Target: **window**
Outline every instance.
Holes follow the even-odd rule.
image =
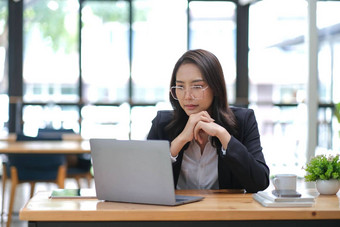
[[[303,41],[307,24],[307,2],[303,0],[296,1],[270,1],[266,0],[252,5],[250,9],[249,44],[250,48],[249,55],[249,74],[250,88],[249,86],[251,107],[256,110],[262,142],[263,151],[273,173],[290,171],[295,173],[299,173],[306,160],[306,146],[307,110],[305,105],[307,76],[307,53]]]
[[[340,61],[340,16],[338,13],[340,9],[340,1],[321,1],[317,3],[317,25],[319,32],[319,51],[318,56],[319,100],[323,107],[319,109],[318,119],[319,127],[318,126],[319,134],[318,143],[319,147],[318,148],[322,150],[340,150],[340,125],[334,115],[333,104],[340,102],[340,90],[338,89],[340,86],[340,66],[335,63]]]
[[[92,103],[97,102],[107,103],[114,102],[123,102],[128,100],[129,73],[129,40],[130,36],[129,29],[129,6],[128,1],[84,1],[82,11],[81,46],[81,50],[83,86],[83,101]]]
[[[293,172],[303,174],[302,168],[306,162],[307,128],[307,117],[306,94],[308,75],[308,64],[307,47],[305,43],[305,37],[307,30],[307,13],[308,2],[303,0],[279,0],[275,1],[263,0],[250,6],[250,15],[249,40],[250,44],[249,59],[250,100],[252,108],[256,110],[265,156],[273,174],[280,172]],[[318,145],[316,152],[331,150],[339,150],[339,125],[334,117],[333,104],[340,101],[339,90],[334,88],[340,86],[338,76],[339,72],[338,65],[333,63],[340,57],[337,56],[340,40],[340,33],[338,27],[340,18],[338,14],[340,2],[320,1],[317,4],[317,21],[319,45],[318,62],[319,99],[318,122]]]
[[[228,96],[228,101],[231,103],[235,102],[235,91],[236,69],[236,58],[235,60],[236,52],[236,23],[235,19],[236,7],[234,3],[226,1],[190,1],[189,8],[190,23],[189,26],[189,49],[197,49],[199,48],[208,50],[215,54],[221,63],[226,81]]]
[[[158,109],[169,109],[169,82],[175,62],[188,49],[188,0],[182,0],[122,0],[118,1],[76,0],[42,0],[32,2],[24,1],[24,53],[23,76],[24,81],[23,128],[25,133],[34,135],[39,127],[68,127],[88,138],[93,137],[145,138]],[[190,10],[195,14],[190,25],[190,48],[210,48],[225,63],[228,77],[229,92],[233,93],[235,74],[235,49],[234,45],[235,27],[234,16],[235,4],[230,2],[209,2],[204,3],[190,2]],[[221,25],[213,31],[214,36],[208,36],[205,30],[213,22]],[[210,44],[224,39],[222,50]],[[215,11],[219,9],[218,13],[204,14],[204,6]],[[204,25],[204,30],[200,30],[202,19],[209,23]],[[212,40],[216,34],[220,38]],[[199,37],[205,32],[204,38]],[[121,132],[117,135],[117,130]]]
[[[147,1],[142,0],[133,1],[134,19],[132,26],[133,31],[132,68],[132,98],[134,102],[154,103],[161,102],[167,102],[169,98],[169,85],[173,67],[178,58],[186,51],[187,24],[186,7],[186,1],[178,0]]]
[[[79,114],[78,116],[79,111],[78,107],[73,105],[56,105],[51,103],[46,105],[25,105],[23,108],[23,120],[25,123],[23,129],[24,134],[31,136],[36,136],[39,128],[53,128],[58,129],[62,128],[69,129],[73,129],[77,134],[79,131]]]
[[[79,101],[78,92],[79,68],[78,64],[79,58],[77,45],[78,29],[78,10],[79,6],[77,0],[63,0],[59,1],[42,0],[38,1],[24,1],[24,61],[23,68],[24,90],[24,101],[29,102],[35,101],[40,102],[75,102]],[[67,89],[66,93],[63,92]]]

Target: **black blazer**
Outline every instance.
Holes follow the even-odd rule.
[[[255,192],[263,190],[267,188],[269,184],[269,169],[265,162],[260,141],[260,137],[257,124],[253,110],[244,108],[231,107],[231,108],[235,115],[238,125],[238,134],[237,138],[232,136],[224,156],[220,148],[217,148],[218,158],[218,177],[220,189],[244,189],[248,192]],[[152,122],[152,126],[148,135],[147,139],[152,140],[167,140],[171,142],[165,130],[166,125],[170,122],[173,116],[173,111],[158,111],[157,115]],[[176,187],[180,172],[184,149],[183,147],[173,165],[174,181]]]

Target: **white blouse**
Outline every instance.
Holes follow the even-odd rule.
[[[177,189],[219,189],[218,176],[218,158],[216,150],[211,144],[209,140],[207,143],[202,154],[201,154],[199,146],[194,139],[190,144],[187,150],[184,151],[180,174],[177,185]],[[176,158],[172,158],[174,162]]]

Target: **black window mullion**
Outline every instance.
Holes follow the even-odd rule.
[[[22,129],[22,107],[23,85],[23,1],[18,1],[8,0],[8,8],[9,6],[8,15],[8,77],[9,87],[8,85],[9,105],[9,123],[8,128],[10,133],[16,132],[20,132]]]
[[[237,29],[236,34],[236,101],[235,105],[245,107],[247,107],[249,103],[249,84],[248,55],[249,45],[248,38],[249,34],[248,30],[249,26],[249,4],[245,5],[237,4],[237,8],[236,25]]]
[[[79,0],[79,4],[78,21],[78,40],[79,60],[79,72],[78,91],[79,100],[78,105],[78,111],[79,123],[78,121],[79,127],[79,133],[81,133],[82,125],[82,117],[81,112],[84,105],[83,96],[83,87],[82,68],[82,37],[81,33],[82,29],[82,16],[83,0]]]

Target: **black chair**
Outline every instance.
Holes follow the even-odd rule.
[[[70,129],[61,129],[45,128],[41,128],[39,129],[38,130],[38,137],[43,138],[49,138],[53,140],[55,139],[60,140],[62,140],[64,134],[75,134],[74,130]]]
[[[91,161],[91,155],[89,154],[68,154],[67,156],[66,154],[67,166],[67,173],[66,178],[72,178],[76,180],[79,189],[80,187],[81,189],[80,179],[85,178],[87,182],[87,187],[91,187],[91,181],[93,177],[91,173],[92,162]],[[57,129],[46,128],[42,129],[38,129],[38,137],[43,138],[63,139],[63,135],[71,134],[75,134],[75,132],[71,129]]]
[[[3,211],[5,195],[6,183],[7,179],[11,180],[10,200],[9,203],[7,225],[9,227],[11,223],[14,202],[16,189],[16,186],[21,183],[30,183],[31,186],[30,197],[32,197],[34,192],[36,182],[53,182],[57,184],[59,188],[64,188],[64,182],[66,175],[66,162],[65,155],[61,154],[6,154],[6,158],[3,162],[3,181],[2,202],[2,206],[1,215],[3,215]],[[29,141],[46,140],[50,140],[50,139],[35,137],[30,137],[20,134],[16,138],[17,141]]]

